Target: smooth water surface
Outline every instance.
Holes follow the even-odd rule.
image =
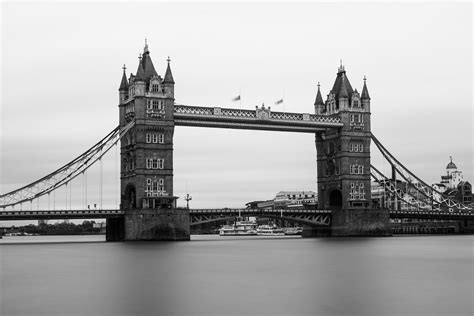
[[[241,315],[473,315],[474,236],[402,236],[387,238],[302,238],[193,236],[191,242],[130,242],[106,243],[103,236],[39,236],[35,237],[5,237],[0,242],[0,315]]]

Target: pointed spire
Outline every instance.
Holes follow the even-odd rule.
[[[347,76],[346,75],[345,69],[343,65],[341,60],[336,79],[330,92],[333,93],[337,104],[338,104],[340,98],[349,98],[353,93],[354,92],[352,87]]]
[[[346,72],[345,71],[345,69],[341,58],[340,61],[340,65],[338,69],[338,73]]]
[[[147,39],[145,38],[144,55],[145,53],[149,53],[147,42]]]
[[[370,100],[370,98],[366,84],[366,78],[364,75],[364,84],[361,96],[361,100]]]
[[[167,62],[168,62],[166,71],[163,83],[168,83],[173,84],[175,83],[173,77],[170,66],[170,57],[168,56]]]
[[[320,84],[318,81],[318,89],[317,94],[314,105],[324,105],[324,103],[320,90]]]
[[[145,72],[143,68],[142,61],[142,57],[140,54],[139,59],[139,63],[135,78],[135,81],[145,81]]]
[[[145,43],[144,52],[142,56],[141,62],[144,72],[144,80],[147,81],[152,77],[154,76],[158,76],[158,75],[155,69],[152,61],[150,55],[150,53],[147,42],[147,40],[145,37]]]
[[[123,74],[121,82],[119,89],[119,91],[128,91],[129,85],[128,86],[128,81],[126,77],[126,68],[125,63],[122,68],[123,70]]]
[[[349,98],[349,93],[346,85],[347,81],[347,79],[345,75],[345,72],[343,72],[342,75],[340,87],[338,93],[338,98]]]

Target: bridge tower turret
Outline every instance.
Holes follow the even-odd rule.
[[[321,114],[324,112],[325,108],[325,104],[322,97],[320,90],[320,84],[318,81],[318,89],[314,105],[315,107],[315,113],[317,114]]]
[[[120,207],[125,212],[124,233],[124,239],[128,240],[145,239],[155,240],[164,239],[170,240],[189,239],[189,219],[188,215],[183,216],[176,208],[176,201],[177,197],[173,196],[173,148],[174,122],[174,81],[171,71],[169,58],[164,80],[158,75],[154,67],[147,44],[145,43],[144,51],[139,57],[139,62],[136,75],[131,74],[128,83],[124,72],[119,90],[120,94],[119,114],[120,127],[124,127],[132,121],[134,125],[121,140],[120,150],[121,154],[121,168],[120,172],[121,186],[121,194]]]
[[[121,104],[125,103],[128,98],[129,85],[126,76],[126,67],[124,64],[122,68],[123,70],[123,72],[121,82],[119,89],[119,104]]]
[[[362,96],[351,86],[344,67],[341,62],[335,81],[326,101],[319,114],[339,116],[344,126],[338,129],[328,129],[324,132],[316,134],[318,190],[318,208],[333,210],[333,234],[348,235],[373,234],[364,227],[375,213],[370,213],[371,203],[370,147],[371,140],[370,109],[370,99],[364,77],[364,84]],[[382,231],[386,230],[389,235],[387,227],[388,223],[388,216],[379,226],[375,225]],[[359,225],[357,228],[353,227],[349,228],[350,225]]]

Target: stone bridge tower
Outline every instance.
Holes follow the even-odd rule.
[[[338,115],[344,125],[341,129],[329,129],[316,135],[318,190],[318,208],[332,210],[332,235],[389,235],[388,218],[388,212],[371,209],[370,142],[371,144],[370,98],[365,80],[361,94],[351,86],[344,67],[341,63],[333,86],[324,103],[320,90],[319,83],[315,104],[316,114],[325,115]]]
[[[119,123],[122,128],[133,121],[134,125],[121,139],[120,148],[121,168],[120,172],[121,186],[121,195],[120,208],[125,211],[124,234],[124,240],[166,240],[189,239],[189,216],[182,211],[176,210],[176,201],[177,197],[173,196],[173,161],[174,107],[174,80],[171,70],[169,57],[164,78],[157,74],[151,58],[148,46],[145,42],[144,52],[139,57],[138,67],[135,75],[131,74],[127,80],[124,66],[121,83],[119,89]]]

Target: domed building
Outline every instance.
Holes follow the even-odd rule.
[[[441,184],[445,186],[447,190],[448,189],[453,189],[457,187],[459,183],[463,181],[463,177],[462,172],[457,170],[457,166],[453,163],[452,158],[451,156],[450,158],[450,162],[447,164],[446,169],[446,175],[442,175],[441,178]]]

